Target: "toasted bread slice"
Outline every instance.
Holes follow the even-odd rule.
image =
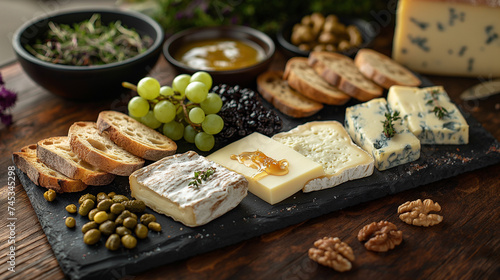
[[[115,177],[115,175],[105,172],[90,164],[84,161],[80,158],[71,150],[69,138],[65,136],[59,137],[52,137],[42,140],[37,143],[37,157],[48,166],[71,178],[80,180],[88,185],[100,186],[110,184]]]
[[[150,128],[132,118],[125,114],[114,111],[103,111],[98,115],[97,126],[100,133],[106,132],[111,140],[119,146],[131,153],[139,157],[149,160],[156,161],[166,156],[175,154],[177,147],[175,142],[157,131]]]
[[[374,167],[374,160],[372,156],[352,142],[348,133],[344,128],[342,124],[336,121],[316,121],[303,124],[287,132],[278,133],[271,138],[292,148],[298,152],[314,161],[323,165],[326,176],[311,180],[303,187],[303,192],[308,192],[331,188],[347,181],[361,178],[369,176],[373,173]]]
[[[336,87],[352,97],[361,101],[365,101],[382,96],[383,89],[367,78],[361,73],[355,65],[352,59],[342,54],[330,52],[313,52],[310,53],[308,61],[310,67],[314,68],[314,71],[331,85]]]
[[[263,97],[282,113],[295,118],[307,117],[315,114],[323,108],[323,104],[310,99],[306,97],[289,86],[287,81],[283,80],[283,71],[267,71],[258,76],[257,83],[258,90]]]
[[[130,174],[144,165],[144,160],[128,152],[117,145],[107,137],[106,133],[101,134],[100,135],[95,122],[75,122],[70,128],[68,134],[70,141],[71,150],[79,157],[83,160],[109,173],[122,176],[129,176]]]
[[[13,152],[13,159],[16,166],[28,176],[33,183],[44,188],[51,189],[59,193],[72,192],[78,192],[87,188],[87,185],[80,180],[72,179],[45,165],[36,155],[37,145],[33,144],[22,148],[19,152]]]
[[[320,77],[308,64],[307,58],[299,57],[293,57],[287,61],[283,78],[288,81],[289,86],[293,88],[305,96],[318,102],[330,105],[344,105],[351,97],[337,88],[333,87]]]
[[[413,86],[415,87],[421,84],[421,80],[410,71],[392,59],[376,51],[369,49],[360,49],[358,52],[354,60],[355,64],[363,75],[384,88],[387,89],[394,85]]]

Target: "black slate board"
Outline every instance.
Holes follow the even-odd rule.
[[[137,248],[131,250],[121,249],[115,252],[108,251],[104,246],[104,240],[93,246],[86,246],[82,240],[82,232],[78,229],[69,230],[64,224],[66,216],[74,216],[79,227],[89,220],[76,215],[68,214],[64,208],[67,204],[76,203],[80,195],[84,193],[115,192],[129,195],[128,177],[118,177],[111,185],[104,187],[90,187],[81,193],[59,195],[55,201],[48,203],[43,197],[44,189],[33,184],[25,174],[17,169],[17,175],[25,189],[56,257],[64,273],[71,279],[119,279],[142,271],[233,244],[344,208],[400,192],[500,162],[500,143],[471,116],[462,112],[469,125],[469,145],[422,145],[420,160],[381,172],[375,170],[372,176],[362,179],[348,182],[331,189],[306,194],[299,192],[282,202],[272,206],[250,193],[239,206],[228,213],[204,226],[195,228],[189,228],[163,215],[156,215],[163,229],[161,233],[151,232],[146,240],[139,240]],[[284,132],[304,122],[315,120],[337,120],[343,123],[345,108],[358,102],[352,101],[344,106],[336,107],[327,107],[315,116],[305,119],[292,119],[280,114],[284,121]],[[180,145],[178,152],[183,152],[191,147]],[[155,213],[148,208],[147,213]]]

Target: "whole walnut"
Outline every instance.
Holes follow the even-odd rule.
[[[325,237],[314,242],[315,248],[310,248],[308,252],[309,258],[323,265],[328,266],[340,272],[347,271],[352,268],[352,263],[355,259],[353,251],[351,247],[336,237],[335,238],[329,237]]]
[[[380,252],[385,252],[393,248],[401,243],[403,238],[402,235],[402,231],[398,231],[396,226],[394,224],[387,221],[382,221],[378,222],[374,222],[365,226],[359,231],[358,235],[358,239],[360,242],[367,241],[364,245],[366,249],[373,251]]]

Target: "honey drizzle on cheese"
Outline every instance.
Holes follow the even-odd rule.
[[[254,180],[259,180],[269,175],[282,176],[288,174],[289,170],[288,168],[289,164],[286,159],[279,160],[279,161],[269,157],[262,152],[257,150],[253,152],[243,152],[238,155],[233,154],[229,157],[233,160],[236,160],[240,163],[246,166],[258,170],[252,177]]]

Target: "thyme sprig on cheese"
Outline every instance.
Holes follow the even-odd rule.
[[[215,173],[215,167],[211,167],[206,170],[202,171],[195,171],[194,174],[193,181],[189,182],[188,186],[192,186],[196,189],[199,189],[200,185],[204,182],[202,181],[207,181],[209,177]]]
[[[383,131],[384,135],[388,138],[392,138],[396,133],[393,122],[394,121],[401,119],[399,115],[399,111],[395,111],[392,115],[390,112],[384,114],[386,119],[384,121],[380,121],[383,123]]]
[[[449,112],[443,107],[438,104],[438,100],[437,95],[439,94],[439,90],[436,89],[431,91],[430,90],[430,94],[432,99],[428,100],[426,104],[428,105],[432,105],[436,106],[430,111],[433,112],[439,119],[443,119],[445,116],[449,116]]]

